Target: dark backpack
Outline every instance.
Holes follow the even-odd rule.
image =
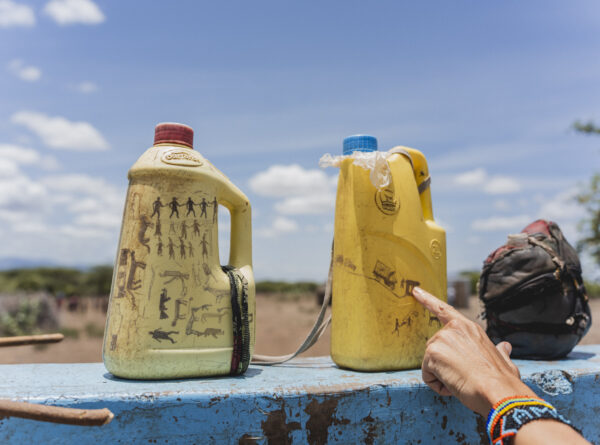
[[[496,250],[485,260],[479,283],[479,296],[485,307],[484,317],[487,321],[487,334],[495,344],[505,340],[513,345],[512,357],[531,359],[554,359],[566,356],[587,332],[591,325],[591,314],[581,274],[581,266],[576,252],[564,237],[557,224],[543,220],[537,220],[529,225],[518,235],[511,235],[507,243]]]

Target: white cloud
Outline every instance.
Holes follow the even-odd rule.
[[[543,200],[538,213],[540,218],[556,221],[565,221],[569,220],[574,221],[578,221],[584,217],[585,217],[585,210],[577,201],[576,197],[578,190],[573,188],[559,193],[552,198]]]
[[[75,24],[98,24],[105,21],[105,16],[97,5],[92,0],[52,0],[44,6],[44,12],[50,16],[53,20],[61,26]]]
[[[249,180],[249,185],[252,191],[261,196],[274,197],[287,197],[291,195],[295,196],[320,193],[330,190],[331,184],[331,180],[323,171],[315,169],[306,169],[296,164],[290,165],[273,165],[266,170],[255,175]]]
[[[335,205],[335,194],[328,192],[326,193],[295,197],[291,197],[275,204],[275,208],[279,213],[291,215],[308,214],[322,214],[332,212]]]
[[[290,165],[273,165],[266,170],[255,175],[250,179],[249,183],[251,190],[262,196],[278,198],[285,198],[275,204],[276,211],[282,214],[289,215],[312,214],[322,214],[331,212],[335,204],[335,189],[337,182],[337,177],[327,176],[323,171],[315,169],[306,169],[296,164]]]
[[[88,94],[93,93],[98,91],[98,86],[96,83],[89,81],[84,81],[74,85],[74,89],[79,92],[84,94]]]
[[[496,210],[504,211],[508,211],[511,210],[511,204],[506,200],[500,199],[502,200],[498,200],[494,201],[493,206]]]
[[[485,169],[481,168],[476,169],[472,170],[459,174],[455,176],[454,181],[456,184],[468,186],[471,185],[480,185],[486,180],[487,176]]]
[[[12,144],[0,144],[0,159],[4,159],[12,161],[18,164],[32,164],[40,161],[41,157],[38,152],[32,149]]]
[[[484,168],[476,168],[476,169],[468,171],[455,175],[453,179],[453,182],[458,185],[468,187],[481,186],[481,188],[485,193],[494,195],[515,193],[521,190],[521,184],[515,179],[510,177],[498,175],[489,175]]]
[[[20,26],[30,27],[35,25],[36,21],[34,13],[32,8],[26,5],[17,3],[10,0],[0,0],[0,28],[4,28]]]
[[[42,73],[40,69],[34,66],[27,65],[20,59],[13,59],[8,65],[8,70],[13,74],[22,80],[30,82],[38,81],[41,77]]]
[[[471,226],[473,230],[478,231],[515,231],[517,232],[534,220],[529,215],[516,215],[504,217],[498,216],[494,216],[484,219],[478,219],[474,221]]]
[[[33,132],[38,135],[47,146],[57,149],[61,149],[81,151],[100,150],[105,150],[109,148],[109,145],[100,132],[87,122],[72,122],[63,117],[58,116],[54,117],[49,116],[43,113],[28,111],[16,112],[10,119],[14,123],[23,125]]]
[[[506,194],[515,193],[521,190],[521,187],[518,181],[513,178],[502,176],[493,176],[486,182],[483,189],[486,193],[495,195],[502,194]]]
[[[294,220],[287,218],[279,216],[274,219],[271,226],[269,227],[259,229],[256,231],[257,235],[261,237],[268,238],[276,237],[282,234],[292,233],[297,232],[299,228],[298,224]]]

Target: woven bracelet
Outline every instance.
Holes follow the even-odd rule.
[[[542,419],[552,419],[557,420],[571,426],[570,422],[558,413],[556,409],[549,403],[538,397],[522,396],[514,396],[503,399],[496,403],[489,413],[487,421],[487,431],[489,440],[491,445],[507,445],[512,444],[515,436],[519,428],[531,421]]]

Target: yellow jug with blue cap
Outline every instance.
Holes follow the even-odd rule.
[[[387,152],[377,152],[377,139],[368,135],[356,135],[345,138],[337,191],[334,232],[331,351],[332,360],[341,367],[364,371],[380,371],[416,368],[420,366],[428,339],[441,327],[440,321],[415,301],[411,294],[413,287],[418,286],[446,301],[446,253],[445,230],[434,221],[432,207],[429,171],[425,157],[419,150],[398,146]],[[389,169],[389,184],[377,187],[371,182],[369,170],[354,164],[356,157],[383,156]]]
[[[241,374],[246,370],[254,348],[254,316],[255,308],[251,237],[251,210],[246,196],[205,158],[193,148],[193,130],[184,124],[164,123],[156,126],[154,145],[145,151],[129,171],[129,182],[118,249],[115,264],[103,346],[103,358],[106,368],[115,376],[138,379],[159,379]],[[231,218],[229,264],[221,267],[219,260],[218,210],[220,205],[229,210]]]

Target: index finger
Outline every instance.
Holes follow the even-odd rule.
[[[444,325],[454,319],[464,319],[465,317],[450,305],[437,298],[431,294],[418,287],[414,287],[412,293],[415,299],[438,318]]]

